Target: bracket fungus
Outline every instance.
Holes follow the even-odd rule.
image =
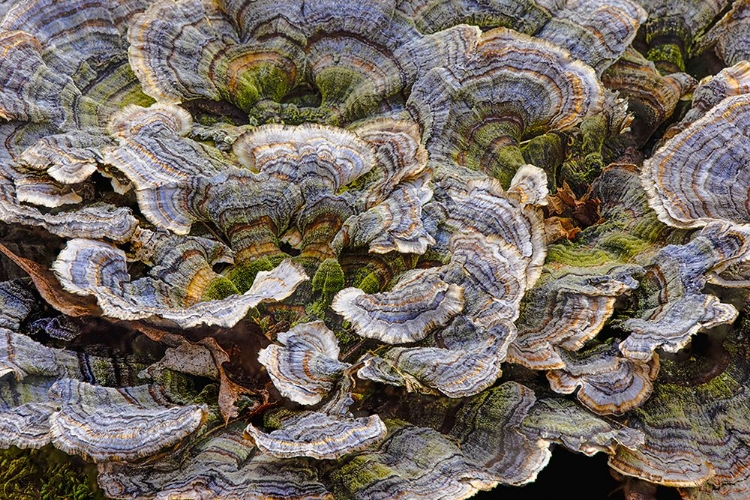
[[[258,352],[258,360],[267,370],[277,389],[290,400],[307,405],[312,405],[317,403],[332,390],[336,378],[350,365],[338,361],[340,351],[336,337],[321,321],[298,325],[290,331],[281,333],[277,336],[277,340],[285,346],[280,346],[273,344]]]
[[[744,32],[747,28],[750,10],[750,4],[746,1],[736,1],[731,4],[731,9],[701,37],[696,41],[700,51],[709,48],[713,48],[716,54],[728,65],[734,65],[747,60],[750,48]]]
[[[0,464],[24,464],[36,456],[34,470],[51,469],[64,457],[75,480],[62,488],[46,473],[0,481],[1,491],[69,498],[69,486],[96,476],[98,493],[111,498],[424,498],[466,498],[499,485],[514,486],[535,482],[557,446],[590,456],[601,452],[624,481],[627,500],[660,484],[692,499],[747,498],[750,486],[748,375],[750,91],[746,0],[363,0],[349,3],[335,0],[9,0],[0,7]]]
[[[599,414],[621,414],[632,408],[639,407],[652,393],[652,380],[656,377],[659,368],[658,357],[654,357],[648,362],[632,360],[620,355],[615,343],[609,342],[581,352],[568,352],[562,349],[558,353],[564,364],[564,368],[549,371],[547,375],[551,388],[557,393],[568,394],[577,391],[576,396],[586,407]]]
[[[696,49],[695,40],[712,25],[726,8],[731,4],[731,0],[688,0],[682,4],[677,5],[665,0],[642,0],[641,3],[648,12],[649,18],[645,26],[645,36],[649,49],[647,55],[652,60],[664,71],[669,73],[684,70],[686,59],[692,56]]]
[[[671,245],[663,248],[656,256],[647,276],[662,282],[656,295],[644,299],[641,315],[625,320],[623,328],[632,332],[620,345],[620,349],[628,358],[644,360],[649,359],[656,348],[660,347],[668,352],[676,352],[684,347],[695,333],[720,325],[732,323],[739,313],[732,304],[723,303],[715,295],[699,293],[706,280],[704,275],[709,269],[726,265],[728,261],[745,258],[748,250],[747,230],[742,227],[735,228],[727,223],[708,224],[690,243],[681,246]]]
[[[300,460],[278,459],[262,454],[257,454],[242,436],[242,422],[235,422],[207,437],[191,448],[182,467],[163,458],[151,467],[137,466],[125,463],[111,462],[100,465],[100,484],[107,495],[113,498],[154,497],[166,499],[193,496],[208,498],[214,497],[259,498],[293,498],[332,499],[331,495],[317,477],[317,472]]]
[[[251,425],[245,431],[262,452],[279,458],[308,457],[320,459],[333,459],[368,448],[385,437],[386,427],[377,415],[355,419],[346,419],[332,418],[320,412],[312,412],[292,417],[284,422],[284,428],[265,434]]]
[[[132,282],[127,271],[125,253],[107,244],[90,240],[72,239],[52,265],[64,288],[79,295],[93,295],[106,316],[117,319],[132,320],[158,318],[173,322],[183,328],[190,328],[201,324],[232,327],[246,315],[249,310],[264,301],[277,301],[288,297],[302,281],[309,279],[299,266],[289,261],[285,261],[272,271],[260,271],[249,290],[241,295],[232,295],[224,299],[193,303],[189,296],[175,297],[169,282],[156,278],[141,278]],[[181,276],[182,280],[191,284],[197,276],[189,276],[189,280]],[[177,262],[181,267],[192,267],[189,263]],[[182,272],[195,271],[189,268]],[[208,265],[204,259],[203,266]]]
[[[648,160],[644,162],[643,181],[649,195],[651,205],[665,223],[678,227],[701,227],[712,221],[725,221],[746,225],[750,220],[747,208],[747,172],[745,164],[748,157],[747,144],[748,127],[746,121],[750,115],[750,94],[740,94],[725,98],[704,115],[669,140]]]
[[[347,288],[338,293],[332,304],[332,308],[353,324],[356,331],[362,336],[374,338],[390,344],[398,344],[419,341],[436,328],[447,324],[449,320],[461,311],[464,305],[463,290],[460,286],[446,283],[437,273],[429,271],[416,271],[404,278],[389,292],[367,295],[359,288]]]
[[[522,138],[573,127],[586,116],[601,110],[603,98],[602,86],[593,70],[588,66],[572,58],[567,51],[545,41],[526,36],[508,29],[500,28],[482,34],[476,41],[476,49],[454,67],[436,67],[415,83],[406,106],[424,127],[423,136],[432,164],[455,163],[493,175],[508,185],[516,170],[526,163],[518,146]]]

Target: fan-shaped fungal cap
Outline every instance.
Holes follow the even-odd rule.
[[[547,369],[564,368],[565,364],[555,346],[574,351],[580,349],[584,343],[596,336],[612,314],[617,297],[635,288],[639,285],[632,275],[644,272],[639,266],[606,265],[599,268],[577,268],[569,267],[544,277],[537,285],[529,291],[522,305],[521,318],[518,324],[518,335],[508,348],[508,360],[535,369]]]
[[[375,162],[377,166],[370,175],[378,176],[372,185],[367,185],[366,209],[384,200],[403,180],[420,178],[427,168],[427,152],[421,142],[421,137],[418,125],[411,121],[386,118],[377,118],[357,123],[352,130],[373,149]]]
[[[635,449],[644,442],[644,436],[641,432],[598,417],[583,408],[572,401],[564,399],[544,399],[536,402],[522,421],[519,431],[525,435],[563,444],[566,448],[583,453],[590,456],[598,452],[613,454],[619,445],[629,449]]]
[[[93,78],[92,73],[112,63],[118,64],[126,51],[124,35],[131,17],[146,7],[147,0],[124,0],[114,5],[102,0],[89,1],[77,0],[69,0],[62,2],[51,0],[33,0],[28,2],[19,2],[3,17],[0,29],[5,31],[22,30],[34,35],[45,49],[44,54],[45,62],[57,72],[74,76],[78,83],[86,83]]]
[[[316,322],[300,324],[288,331],[279,334],[276,339],[285,346],[271,345],[258,352],[258,360],[266,369],[282,395],[296,402],[308,405],[316,404],[332,390],[336,377],[350,365],[338,361],[339,351],[337,339],[321,320]]]
[[[302,184],[311,180],[317,184],[323,184],[330,192],[337,192],[344,186],[371,170],[375,162],[374,154],[372,148],[353,133],[343,129],[308,124],[303,126],[294,127],[281,125],[267,125],[241,135],[233,145],[233,150],[241,164],[255,172],[263,172],[291,183]]]
[[[520,254],[518,249],[496,237],[480,235],[476,233],[470,232],[466,234],[457,233],[450,239],[451,263],[460,267],[465,272],[447,274],[446,279],[463,287],[466,300],[465,314],[476,324],[488,328],[495,322],[501,319],[516,320],[518,313],[518,305],[526,289],[526,268],[527,262]]]
[[[734,65],[750,58],[750,46],[746,35],[750,21],[750,3],[745,0],[740,0],[732,3],[732,9],[717,23],[711,29],[705,36],[697,41],[702,50],[713,45],[716,53],[727,65]]]
[[[676,352],[684,347],[695,333],[719,325],[733,322],[738,314],[733,305],[722,303],[717,296],[699,293],[706,281],[704,274],[712,268],[721,268],[733,261],[746,259],[750,234],[744,226],[734,226],[722,223],[710,223],[690,243],[683,245],[667,245],[655,257],[647,276],[654,280],[652,296],[643,300],[643,308],[638,315],[623,322],[623,328],[633,333],[620,344],[620,350],[625,356],[633,359],[648,360],[656,348],[660,347],[668,352]]]
[[[747,496],[748,477],[747,458],[750,454],[747,438],[749,430],[747,412],[749,401],[747,387],[749,375],[746,346],[733,339],[724,343],[725,351],[720,362],[714,360],[703,369],[708,373],[695,372],[695,365],[667,361],[662,369],[663,378],[657,379],[652,397],[642,406],[629,414],[627,425],[645,434],[645,443],[635,449],[619,449],[609,462],[610,467],[624,474],[641,478],[653,483],[671,486],[702,488],[685,492],[685,497],[699,499],[742,498]]]
[[[502,28],[483,34],[474,53],[456,68],[434,68],[414,85],[406,106],[424,127],[423,137],[432,163],[450,162],[481,170],[500,178],[503,183],[508,183],[518,167],[525,163],[520,157],[520,151],[503,152],[503,148],[517,146],[522,136],[569,128],[576,124],[588,114],[602,109],[603,90],[593,70],[581,62],[572,60],[567,52],[554,45]]]
[[[321,459],[335,459],[347,454],[363,450],[380,442],[386,436],[386,427],[377,415],[355,419],[333,417],[317,412],[306,412],[283,423],[284,427],[267,434],[259,430],[251,424],[246,428],[245,432],[263,452],[279,458],[306,457]]]
[[[57,182],[42,174],[41,175],[19,169],[16,169],[16,174],[14,180],[16,195],[19,202],[53,208],[79,203],[83,200],[71,187]]]
[[[475,395],[493,384],[501,373],[497,354],[496,339],[488,339],[487,344],[481,348],[475,345],[473,349],[458,349],[454,350],[429,347],[405,348],[394,348],[386,352],[382,360],[368,359],[358,373],[359,377],[394,385],[405,385],[407,389],[422,392],[430,392],[437,390],[449,397],[457,398]]]
[[[662,75],[654,64],[634,49],[629,48],[622,57],[602,74],[602,81],[608,89],[615,91],[629,102],[629,109],[633,114],[634,118],[630,129],[638,145],[645,143],[661,124],[671,116],[682,98],[690,92],[697,83],[694,78],[685,73],[673,73]]]
[[[155,268],[179,267],[178,256],[192,252],[199,253],[202,261],[210,265],[221,263],[233,263],[232,251],[222,242],[207,238],[195,236],[176,236],[166,231],[155,231],[139,228],[134,235],[131,241],[134,258]],[[159,277],[163,276],[163,272],[151,273]],[[186,260],[191,257],[184,255]]]
[[[53,234],[64,237],[80,237],[111,240],[118,242],[127,241],[135,231],[137,221],[128,208],[99,203],[72,209],[50,213],[45,213],[33,206],[20,202],[32,192],[32,200],[44,201],[50,194],[57,204],[62,198],[68,199],[72,197],[80,199],[68,186],[62,186],[47,177],[38,182],[40,178],[22,174],[17,166],[19,158],[29,139],[35,141],[50,130],[45,125],[40,129],[33,125],[15,121],[0,124],[0,158],[0,219],[7,224],[16,224],[26,226],[41,227]],[[17,191],[16,184],[28,191],[24,194]]]
[[[369,354],[358,361],[363,365],[356,374],[361,378],[375,381],[386,384],[405,387],[409,393],[413,391],[431,394],[438,391],[452,398],[471,396],[480,392],[494,383],[501,374],[500,363],[505,357],[507,346],[515,334],[515,329],[509,321],[497,321],[488,329],[478,326],[465,316],[459,316],[447,327],[440,331],[439,340],[430,338],[425,342],[426,346],[413,348],[392,348],[380,357]]]
[[[168,295],[163,299],[167,303],[189,306],[201,300],[210,290],[211,286],[216,282],[226,283],[226,279],[214,272],[212,266],[221,263],[233,263],[233,253],[224,244],[211,239],[191,236],[178,236],[165,231],[154,231],[139,229],[130,241],[134,259],[151,267],[148,274],[157,280],[172,287],[164,290]],[[237,289],[230,289],[236,293]]]
[[[369,251],[375,253],[386,253],[391,252],[424,254],[428,247],[436,242],[425,229],[422,222],[422,206],[433,196],[424,176],[419,178],[401,183],[393,190],[385,201],[376,205],[367,211],[347,219],[339,234],[334,241],[334,246],[343,241],[352,247],[369,245]]]
[[[533,481],[550,459],[549,444],[535,436],[531,438],[517,431],[536,399],[532,390],[515,382],[508,382],[483,392],[470,400],[456,413],[456,422],[465,422],[469,425],[455,425],[450,432],[450,436],[458,440],[461,444],[462,453],[478,468],[477,472],[483,471],[495,480],[507,484],[518,485]]]
[[[0,328],[6,328],[15,331],[19,331],[20,325],[34,308],[36,304],[36,299],[29,284],[20,279],[0,282]]]
[[[547,185],[547,174],[541,169],[532,165],[527,164],[518,169],[511,182],[507,195],[518,202],[521,206],[530,205],[542,206],[547,205],[546,199],[549,193]]]
[[[419,383],[413,380],[409,376],[402,373],[398,370],[388,361],[378,356],[369,354],[362,357],[357,363],[362,365],[357,372],[358,377],[365,380],[370,380],[385,384],[411,389],[415,386],[419,387]]]
[[[324,0],[311,4],[295,0],[289,3],[289,11],[299,10],[302,14],[294,23],[296,28],[304,34],[306,59],[309,75],[308,81],[321,91],[321,109],[331,109],[335,118],[350,120],[374,110],[381,101],[399,92],[415,78],[403,69],[409,65],[411,42],[418,42],[421,36],[406,18],[396,11],[394,3],[369,0],[350,4],[329,0]]]
[[[297,73],[302,71],[302,61],[296,60],[295,45],[274,37],[266,48],[259,44],[240,42],[236,27],[216,2],[206,2],[199,0],[182,0],[178,2],[166,1],[155,1],[144,14],[136,18],[128,33],[130,64],[143,85],[145,93],[161,102],[175,103],[191,99],[226,100],[247,111],[261,97],[273,97],[280,99],[295,82]],[[264,81],[263,74],[273,76],[278,82],[278,89]]]
[[[72,119],[74,104],[82,96],[69,76],[57,72],[46,65],[42,58],[42,46],[36,38],[26,32],[3,30],[0,34],[0,43],[4,56],[0,65],[0,69],[6,76],[4,84],[0,90],[0,117],[6,120],[18,120],[36,122],[52,122],[61,125],[66,119]]]
[[[461,450],[453,440],[432,429],[393,422],[386,442],[376,451],[357,455],[332,473],[334,483],[344,495],[360,498],[412,498],[416,500],[425,500],[439,498],[467,498],[476,493],[478,489],[488,489],[497,482],[489,479],[463,457]]]
[[[425,271],[415,271],[401,278],[398,284],[389,292],[373,294],[366,294],[359,288],[348,288],[341,291],[335,296],[331,307],[353,325],[359,335],[392,344],[415,342],[422,339],[435,328],[444,325],[462,310],[464,305],[463,290],[459,286],[447,283],[441,279],[438,273],[429,270]]]
[[[333,472],[332,479],[343,495],[351,495],[357,498],[382,498],[405,497],[418,499],[449,498],[467,498],[480,490],[489,489],[500,483],[517,485],[532,481],[549,460],[549,443],[536,437],[528,437],[517,430],[535,400],[532,390],[512,382],[488,390],[466,401],[448,423],[438,415],[439,421],[450,427],[446,435],[429,428],[419,427],[396,421],[389,422],[389,436],[378,450],[357,455]]]
[[[460,24],[476,25],[483,29],[492,28],[499,26],[509,26],[521,32],[531,34],[537,31],[551,16],[551,5],[547,6],[542,2],[521,3],[515,0],[501,0],[491,3],[481,3],[474,0],[399,0],[397,8],[410,17],[420,31],[424,33],[433,33]]]
[[[260,500],[266,498],[303,499],[333,499],[324,486],[319,482],[316,469],[307,464],[289,459],[278,459],[264,454],[252,453],[255,449],[243,435],[244,424],[236,421],[225,428],[209,434],[189,448],[186,459],[176,464],[168,457],[145,465],[132,466],[126,463],[110,462],[99,465],[99,483],[108,496],[115,498],[156,498],[162,500],[181,498],[241,498],[251,500]]]
[[[58,408],[55,403],[45,402],[32,402],[19,405],[6,410],[4,398],[0,397],[0,447],[5,449],[13,446],[36,449],[48,444],[51,440],[49,418]],[[25,387],[24,392],[29,393],[31,388]]]
[[[90,206],[76,210],[59,212],[55,214],[44,214],[34,207],[19,204],[17,200],[5,198],[0,200],[0,217],[6,223],[41,227],[53,234],[63,237],[72,238],[99,238],[119,242],[127,241],[131,237],[137,226],[137,222],[129,209],[104,204],[97,206]],[[7,194],[7,190],[0,184],[0,197]]]
[[[732,66],[725,68],[715,75],[703,79],[694,91],[692,104],[691,108],[680,123],[686,126],[700,118],[728,97],[750,93],[750,62],[743,60]]]
[[[0,328],[0,380],[11,375],[13,379],[19,381],[28,376],[37,377],[73,377],[78,376],[79,372],[77,357],[72,351],[50,348],[33,340],[27,336],[4,328]]]
[[[163,448],[176,444],[193,432],[206,420],[206,408],[195,405],[167,407],[164,401],[155,398],[154,392],[147,385],[122,389],[99,387],[69,379],[64,379],[57,382],[50,390],[60,401],[62,408],[50,418],[52,440],[55,446],[66,452],[80,455],[97,461],[116,460],[132,460],[154,454]]]
[[[629,0],[567,0],[563,8],[555,11],[553,16],[535,36],[560,46],[570,51],[571,55],[594,68],[599,74],[621,56],[634,39],[640,25],[646,21],[647,13],[636,3]]]
[[[664,223],[677,227],[701,227],[714,220],[724,220],[736,223],[750,223],[748,191],[750,180],[745,166],[750,156],[750,94],[728,97],[713,109],[670,140],[649,159],[644,162],[642,182],[649,195],[649,202]]]
[[[131,105],[121,110],[112,117],[109,126],[111,132],[117,139],[119,147],[107,149],[104,156],[105,161],[127,177],[134,184],[140,207],[145,216],[158,226],[182,234],[188,233],[191,222],[199,218],[184,199],[192,190],[186,188],[192,178],[215,175],[227,168],[231,168],[218,151],[183,137],[189,130],[192,123],[189,113],[177,106],[156,104],[148,108]]]
[[[301,282],[309,279],[300,266],[288,260],[283,262],[275,270],[259,272],[251,288],[244,295],[232,295],[224,299],[197,303],[190,305],[174,303],[170,295],[170,287],[167,283],[150,278],[141,278],[132,282],[127,270],[124,252],[107,244],[90,240],[71,239],[52,267],[66,290],[81,295],[93,295],[106,315],[114,318],[131,320],[160,318],[175,322],[183,328],[188,328],[202,324],[231,327],[244,317],[249,309],[264,301],[278,301],[290,296]]]
[[[447,214],[447,222],[455,232],[474,232],[491,238],[500,237],[507,244],[515,247],[526,262],[519,267],[524,269],[526,276],[525,286],[532,286],[539,277],[546,253],[543,224],[540,215],[531,207],[520,206],[515,201],[505,194],[497,181],[491,180],[484,176],[461,183],[461,192],[453,188],[454,178],[440,176],[437,180],[438,184],[447,187],[452,201],[446,204]],[[516,194],[523,189],[519,184]],[[538,199],[540,196],[531,196]]]
[[[730,304],[721,303],[720,299],[711,295],[688,295],[687,297],[674,301],[661,313],[656,314],[650,319],[632,318],[627,320],[622,326],[633,333],[621,343],[621,350],[628,358],[645,360],[649,359],[655,349],[659,347],[668,352],[677,352],[688,344],[692,336],[702,330],[706,330],[719,325],[732,323],[736,318],[738,313],[735,307]]]
[[[185,136],[190,132],[193,122],[190,113],[176,105],[156,103],[148,107],[130,105],[126,106],[111,117],[108,126],[109,133],[117,139],[144,137],[156,138],[161,137]],[[181,166],[184,170],[187,166]]]
[[[616,343],[608,342],[580,352],[571,352],[561,349],[556,350],[566,367],[546,373],[551,387],[555,392],[565,394],[572,393],[578,388],[577,397],[583,404],[598,414],[621,414],[641,405],[652,393],[652,381],[658,373],[658,357],[653,357],[648,363],[624,358],[620,355]]]
[[[82,182],[97,170],[98,163],[102,162],[101,147],[111,144],[111,140],[100,134],[77,131],[75,133],[59,134],[42,137],[32,146],[24,150],[20,158],[21,162],[27,167],[44,171],[53,179],[61,183],[73,184]]]

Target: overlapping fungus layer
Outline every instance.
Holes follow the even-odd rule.
[[[628,500],[656,485],[678,487],[685,499],[747,498],[750,490],[746,293],[750,282],[750,148],[750,75],[747,1],[585,0],[524,1],[276,0],[31,0],[0,2],[0,360],[0,447],[73,455],[97,470],[98,489],[110,498],[465,498],[497,486],[534,482],[557,445],[588,455],[606,453],[612,469],[622,475]],[[43,474],[36,489],[57,496]],[[16,449],[2,460],[20,463]]]

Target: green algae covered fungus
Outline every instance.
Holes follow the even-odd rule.
[[[0,14],[0,368],[0,496],[16,498],[466,498],[499,485],[519,486],[535,481],[557,445],[585,455],[605,453],[631,500],[639,488],[676,487],[685,499],[748,498],[750,481],[746,299],[750,280],[750,70],[745,1],[587,0],[363,0],[351,3],[334,0],[32,0],[1,3]]]

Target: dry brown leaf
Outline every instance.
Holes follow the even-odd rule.
[[[546,243],[549,244],[565,239],[569,240],[575,238],[580,231],[580,228],[575,226],[574,222],[568,218],[564,218],[555,216],[544,219],[544,227]]]
[[[210,352],[213,358],[219,373],[220,386],[218,400],[218,404],[226,424],[231,419],[238,416],[238,412],[235,404],[242,394],[257,395],[259,391],[239,385],[230,379],[222,365],[230,361],[229,354],[218,344],[214,338],[209,337],[199,341],[199,344],[207,348]]]
[[[31,260],[21,257],[13,253],[4,245],[0,244],[0,251],[29,275],[41,297],[55,309],[69,316],[77,317],[84,316],[100,316],[102,312],[93,297],[84,297],[73,294],[64,290],[52,271]]]
[[[579,228],[584,228],[595,224],[600,221],[601,217],[600,210],[600,200],[597,198],[592,198],[590,189],[584,196],[578,197],[569,186],[567,182],[563,181],[563,186],[558,188],[556,193],[550,195],[547,210],[548,216],[559,216],[560,218],[569,219],[571,224]]]

